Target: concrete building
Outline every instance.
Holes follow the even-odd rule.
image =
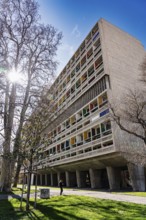
[[[132,139],[135,141],[129,141],[129,136],[121,131],[110,121],[108,103],[117,99],[119,100],[124,91],[128,88],[136,85],[139,73],[139,65],[143,60],[145,52],[143,47],[138,40],[101,18],[92,29],[71,58],[52,86],[54,104],[53,107],[53,112],[50,125],[46,131],[48,142],[47,146],[41,146],[42,156],[38,163],[38,184],[45,185],[58,186],[59,179],[62,179],[64,183],[67,187],[109,188],[113,190],[132,186],[134,190],[145,191],[145,175],[144,167],[129,164],[121,155],[119,151],[120,147],[128,146],[131,147],[137,143],[140,147],[144,144],[137,139]],[[34,174],[32,177],[32,185],[35,181]]]

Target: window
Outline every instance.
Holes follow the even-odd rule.
[[[81,68],[86,62],[86,56],[84,56],[81,61]]]
[[[67,84],[70,80],[70,75],[68,75],[66,81]]]
[[[99,39],[94,43],[93,47],[94,45],[94,52],[100,45],[100,39]]]
[[[78,134],[76,138],[77,142],[77,146],[84,144],[83,143],[83,134],[79,134],[79,136]]]
[[[74,84],[71,88],[71,93],[72,95],[75,91],[75,86]]]
[[[78,63],[76,67],[76,71],[77,73],[80,69],[80,63]]]
[[[86,39],[86,44],[90,44],[89,43],[91,39],[91,34],[90,32]]]
[[[98,30],[98,23],[97,23],[92,30],[92,36],[94,36],[94,35]]]
[[[81,52],[84,51],[85,47],[85,41],[84,41],[81,46],[80,48]]]
[[[105,110],[100,113],[100,117],[102,117],[107,114],[109,113],[109,109],[107,109]]]
[[[105,93],[100,96],[98,98],[99,107],[102,107],[103,106],[108,102],[107,93]],[[102,84],[103,82],[101,84],[102,87],[104,87],[104,84]]]
[[[59,154],[60,150],[60,145],[61,144],[57,145],[57,151]]]
[[[96,150],[101,148],[101,144],[93,146],[93,150]]]
[[[76,123],[76,119],[75,115],[71,117],[70,120],[71,125],[75,124]]]
[[[91,133],[90,129],[86,131],[84,131],[84,141],[87,142],[91,141]]]
[[[82,83],[86,81],[87,79],[87,72],[85,72],[82,76],[81,78],[82,82]]]
[[[107,147],[113,145],[113,141],[111,140],[103,143],[103,147]]]
[[[81,85],[81,79],[79,79],[76,83],[76,88],[79,88]]]
[[[70,140],[66,140],[66,149],[70,149]]]
[[[98,108],[98,103],[96,98],[95,100],[90,103],[90,111],[93,112],[97,110]]]
[[[83,115],[84,117],[88,116],[90,112],[89,111],[89,105],[83,108]]]
[[[89,59],[93,53],[93,48],[91,48],[87,53],[87,59]]]
[[[78,59],[80,54],[79,48],[75,54],[76,59]]]
[[[92,140],[96,140],[96,139],[100,138],[101,134],[100,136],[100,127],[98,125],[97,127],[93,127],[91,130],[92,134]]]
[[[71,78],[73,78],[75,74],[75,68],[71,73]]]
[[[88,70],[88,76],[91,76],[94,72],[94,65],[92,65]]]
[[[99,32],[96,32],[98,33],[94,33],[96,34],[94,35],[92,40],[95,41],[93,40],[97,40],[95,39],[99,36]]]
[[[111,133],[111,122],[109,121],[107,121],[101,124],[101,130],[103,135],[107,135]]]
[[[70,140],[70,142],[73,148],[74,147],[76,146],[76,137],[72,137]]]
[[[100,56],[95,62],[95,69],[96,69],[103,63],[102,56]]]
[[[68,90],[66,94],[66,98],[69,98],[70,96],[70,90]]]
[[[65,142],[61,143],[61,150],[64,151],[65,149]]]
[[[80,121],[82,118],[82,111],[81,111],[77,113],[76,116],[77,121]]]
[[[69,118],[66,122],[66,128],[69,128],[70,126],[70,122]]]

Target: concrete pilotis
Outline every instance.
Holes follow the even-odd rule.
[[[144,167],[130,163],[128,165],[128,169],[130,177],[131,183],[133,190],[134,191],[145,191],[145,180]]]
[[[40,174],[40,185],[42,186],[43,185],[42,174]]]
[[[80,171],[76,170],[76,174],[77,182],[77,187],[80,188],[81,186],[81,182]]]
[[[120,189],[120,183],[121,179],[119,169],[118,169],[111,167],[106,167],[107,171],[108,178],[109,182],[110,189],[112,190],[116,190]]]
[[[67,171],[65,172],[66,180],[66,186],[69,187],[70,187],[70,185],[69,172]]]
[[[61,178],[60,176],[60,172],[57,172],[57,177],[58,185],[59,187],[59,182]]]
[[[48,185],[47,180],[47,174],[45,174],[45,186],[47,186]]]
[[[90,176],[91,188],[94,188],[92,189],[97,188],[101,188],[101,170],[94,170],[90,168],[89,171]]]
[[[31,174],[31,185],[34,185],[34,174]]]
[[[50,174],[51,178],[51,186],[53,186],[53,173]]]

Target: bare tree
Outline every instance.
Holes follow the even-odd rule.
[[[21,147],[21,134],[24,123],[31,113],[40,96],[41,91],[48,85],[50,79],[53,75],[57,63],[53,60],[62,35],[55,28],[50,25],[43,25],[39,23],[38,6],[35,0],[2,0],[0,3],[0,26],[1,30],[0,39],[0,67],[1,65],[0,91],[1,103],[0,101],[1,115],[1,133],[3,140],[3,147],[2,170],[1,181],[3,184],[3,191],[10,191],[12,173],[14,168],[14,163],[19,154],[19,150]],[[8,79],[7,75],[13,71],[21,75],[21,83],[13,82],[13,83]]]
[[[36,168],[38,164],[40,159],[44,157],[42,155],[46,153],[42,152],[42,147],[44,150],[47,145],[48,147],[48,139],[45,137],[47,136],[46,132],[47,128],[50,123],[53,112],[53,109],[52,112],[54,101],[49,99],[47,93],[45,96],[43,93],[42,98],[38,104],[38,105],[34,111],[25,123],[22,130],[21,137],[21,145],[22,147],[19,152],[19,157],[21,160],[21,166],[23,161],[24,163],[28,165],[24,167],[28,169],[27,170],[28,177],[27,180],[28,180],[27,184],[28,188],[27,189],[27,193],[26,210],[29,210],[30,187],[31,185],[31,175],[34,169],[35,166]],[[50,111],[47,111],[49,107]],[[23,172],[23,168],[22,166],[22,170]]]
[[[130,162],[144,165],[145,163],[146,165],[146,79],[146,58],[141,66],[142,70],[141,81],[138,89],[129,90],[123,97],[122,101],[121,102],[118,106],[112,104],[111,107],[111,116],[122,131],[125,131],[130,136],[128,137],[133,136],[134,138],[138,138],[140,142],[144,142],[140,145],[144,147],[139,146],[128,149],[128,148],[129,147],[120,149],[121,152],[124,157]]]

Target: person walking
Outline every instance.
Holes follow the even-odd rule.
[[[60,195],[62,195],[63,191],[63,181],[61,179],[59,182],[60,191]]]

